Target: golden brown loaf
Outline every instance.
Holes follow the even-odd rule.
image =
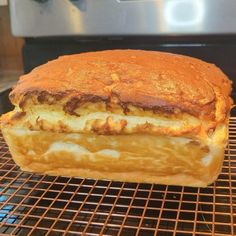
[[[159,52],[136,50],[111,50],[107,51],[86,53],[61,57],[37,68],[27,75],[22,76],[10,95],[10,99],[15,106],[15,110],[2,116],[1,125],[4,136],[17,163],[25,170],[54,174],[100,178],[108,178],[117,180],[198,186],[205,186],[214,181],[219,173],[223,158],[223,154],[227,139],[228,118],[232,103],[230,96],[231,90],[231,82],[216,66],[191,57]],[[41,144],[36,140],[42,140]]]
[[[50,104],[57,103],[61,101],[65,111],[73,114],[74,109],[82,103],[87,102],[105,102],[109,105],[114,99],[123,109],[126,114],[130,113],[126,106],[131,105],[156,112],[175,113],[176,109],[190,114],[195,116],[213,120],[217,119],[215,106],[218,98],[224,99],[226,103],[221,115],[225,117],[230,108],[230,103],[231,83],[223,73],[216,66],[191,57],[160,52],[133,50],[113,50],[109,51],[86,53],[61,57],[35,69],[30,73],[21,77],[20,81],[11,94],[10,98],[14,105],[20,105],[24,110],[24,106],[27,101],[32,99],[36,103],[43,103]]]

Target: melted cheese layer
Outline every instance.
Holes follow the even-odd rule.
[[[110,134],[133,133],[158,133],[178,135],[182,133],[191,132],[195,129],[200,128],[202,124],[199,120],[191,116],[187,115],[180,118],[170,118],[162,116],[151,117],[147,116],[129,115],[117,114],[109,112],[94,112],[85,114],[80,116],[70,115],[59,109],[53,109],[52,107],[44,105],[35,106],[27,111],[25,115],[15,122],[14,126],[30,128],[32,130],[39,130],[63,132],[88,133],[92,131],[93,132],[101,134]],[[13,118],[17,111],[17,109],[9,115]]]

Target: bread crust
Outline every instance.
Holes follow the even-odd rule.
[[[227,116],[230,110],[232,102],[230,98],[231,88],[231,82],[216,66],[191,57],[160,52],[136,50],[110,50],[98,52],[82,53],[77,55],[63,56],[46,64],[36,68],[30,73],[21,77],[18,83],[11,93],[10,98],[13,104],[20,107],[23,111],[27,111],[28,107],[37,104],[58,104],[63,107],[64,111],[71,115],[81,115],[75,111],[87,102],[92,103],[105,103],[107,111],[113,106],[120,108],[124,114],[132,114],[129,108],[130,105],[141,109],[150,111],[154,113],[171,115],[181,113],[186,113],[199,118],[219,122],[224,120]],[[221,109],[217,112],[217,103],[221,102]]]

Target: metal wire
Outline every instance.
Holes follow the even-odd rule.
[[[229,144],[225,153],[225,158],[221,174],[216,182],[207,188],[197,188],[159,185],[115,182],[111,181],[49,176],[32,174],[20,171],[13,161],[11,157],[6,144],[0,135],[0,234],[25,235],[120,235],[126,236],[139,235],[197,235],[236,235],[236,118],[232,117],[230,121],[229,136]]]

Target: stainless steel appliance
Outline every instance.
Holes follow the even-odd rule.
[[[213,185],[203,189],[197,188],[114,182],[110,181],[99,181],[87,179],[43,176],[21,172],[12,160],[4,141],[0,136],[0,233],[4,234],[29,235],[156,235],[236,235],[236,149],[235,142],[236,118],[232,117],[230,121],[230,137],[229,144],[226,150],[224,165],[220,177]],[[216,64],[233,80],[236,76],[235,64],[236,58],[236,0],[228,0],[109,0],[10,0],[10,6],[13,35],[25,37],[25,44],[23,49],[24,67],[26,72],[43,63],[60,55],[115,48],[135,48],[151,50],[160,50],[194,56]]]
[[[203,34],[231,34],[236,32],[236,1],[234,0],[137,0],[57,0],[10,0],[11,13],[12,31],[15,36],[31,37],[56,36],[105,36],[109,35],[124,36],[162,35],[179,34],[183,35],[190,34],[194,35]]]

